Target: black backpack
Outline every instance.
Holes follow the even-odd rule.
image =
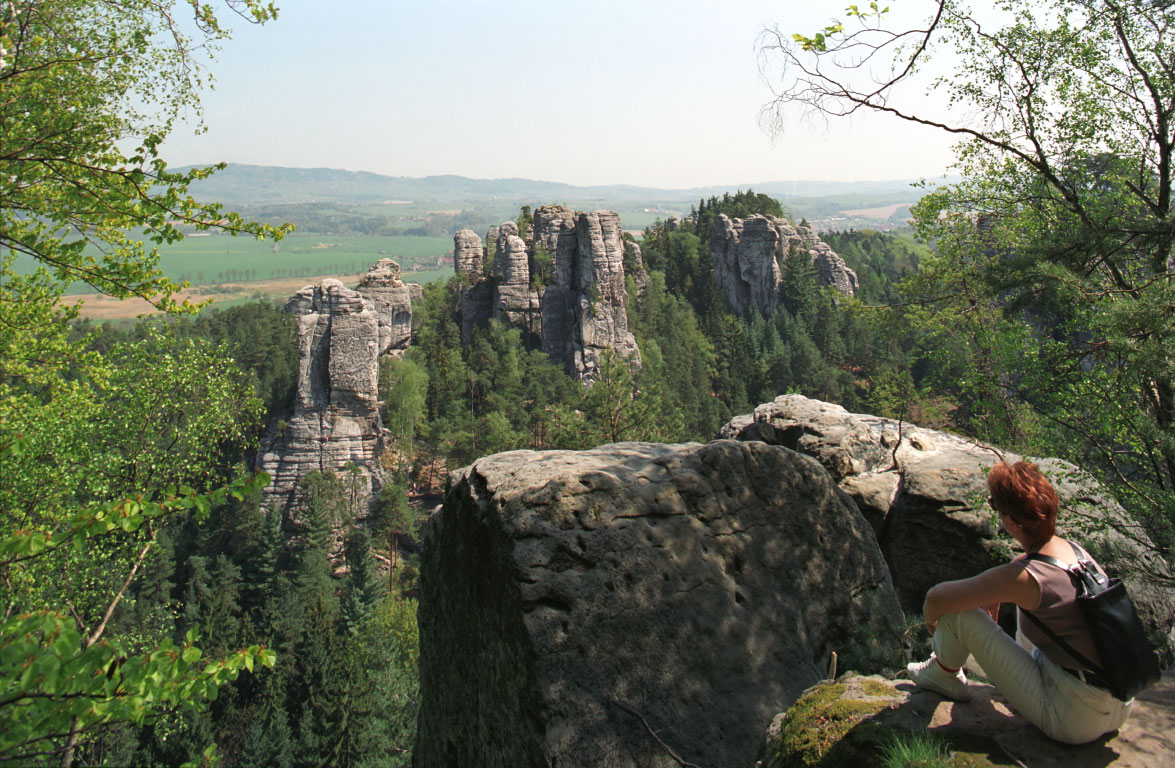
[[[1037,553],[1028,554],[1027,559],[1050,563],[1067,571],[1077,590],[1076,602],[1085,618],[1102,664],[1097,666],[1058,636],[1038,618],[1027,611],[1022,612],[1064,650],[1098,675],[1117,699],[1127,701],[1160,679],[1161,673],[1158,658],[1122,582],[1115,578],[1108,578],[1075,544],[1069,542],[1080,564],[1073,567],[1059,559]]]

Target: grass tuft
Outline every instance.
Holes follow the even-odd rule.
[[[881,747],[881,768],[949,768],[950,755],[948,745],[945,741],[928,733],[899,734],[895,733],[889,742]]]

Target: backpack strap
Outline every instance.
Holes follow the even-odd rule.
[[[1055,643],[1068,653],[1072,657],[1100,676],[1104,677],[1100,666],[1095,664],[1087,657],[1078,651],[1054,632],[1039,618],[1029,611],[1021,608],[1020,613],[1027,617]],[[1070,564],[1051,556],[1038,553],[1029,553],[1025,559],[1048,563],[1066,571],[1077,588],[1079,595],[1084,591],[1084,584],[1080,576]],[[1076,545],[1070,542],[1080,563],[1079,567],[1089,573],[1094,574],[1098,573],[1093,564]]]
[[[1109,578],[1100,567],[1094,563],[1085,551],[1070,540],[1069,543],[1080,564],[1083,573],[1078,575],[1086,584],[1087,589],[1091,594],[1105,589]],[[1094,584],[1087,583],[1091,578]]]
[[[1071,565],[1057,558],[1039,553],[1030,553],[1026,555],[1025,560],[1044,562],[1055,566],[1062,569],[1071,574],[1072,570]]]
[[[1095,664],[1087,657],[1083,654],[1079,652],[1047,626],[1043,621],[1028,611],[1021,609],[1021,614],[1027,617],[1053,641],[1069,654],[1073,658],[1080,662],[1095,673],[1104,678],[1100,666]]]

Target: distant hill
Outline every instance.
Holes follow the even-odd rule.
[[[797,181],[752,183],[673,190],[625,185],[584,186],[517,178],[479,179],[450,175],[410,178],[323,168],[293,168],[230,164],[226,168],[192,187],[192,192],[198,199],[219,201],[232,205],[261,205],[303,203],[369,203],[393,201],[440,202],[518,201],[528,203],[562,200],[595,200],[617,202],[669,201],[691,202],[703,197],[750,188],[782,199],[866,194],[870,199],[895,198],[915,199],[925,193],[911,188],[911,181],[851,182]]]

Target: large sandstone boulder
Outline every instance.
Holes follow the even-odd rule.
[[[400,354],[410,346],[412,330],[412,304],[423,299],[423,289],[421,285],[402,282],[399,264],[391,259],[381,259],[375,263],[361,280],[357,288],[358,292],[371,302],[378,317],[380,354]]]
[[[415,760],[418,766],[566,766],[621,768],[678,766],[665,747],[691,763],[708,766],[750,766],[761,735],[773,716],[823,675],[833,650],[877,666],[880,654],[898,650],[902,619],[881,554],[866,522],[816,461],[792,451],[759,443],[717,441],[706,445],[614,444],[583,452],[512,452],[484,458],[452,474],[444,505],[424,528],[419,623],[421,638],[421,705]]]
[[[378,405],[378,359],[382,350],[380,319],[372,304],[358,291],[347,289],[339,280],[325,279],[319,286],[307,286],[292,296],[285,309],[296,317],[300,360],[298,381],[292,415],[283,424],[279,424],[261,446],[256,466],[272,477],[263,500],[284,510],[287,524],[295,527],[299,522],[295,501],[296,489],[302,477],[314,470],[339,470],[349,463],[357,466],[360,489],[367,496],[378,490],[381,475],[377,460],[381,447],[383,430]]]
[[[928,735],[946,745],[948,757],[944,765],[961,768],[981,768],[985,766],[1030,766],[1034,768],[1102,768],[1111,764],[1119,768],[1169,768],[1175,751],[1175,677],[1170,675],[1137,698],[1130,717],[1119,731],[1089,744],[1077,746],[1064,745],[1044,737],[1032,724],[1012,711],[997,690],[989,685],[972,685],[973,699],[967,703],[955,703],[933,693],[921,690],[908,681],[848,674],[836,680],[823,682],[809,690],[786,712],[776,717],[767,731],[759,768],[814,765],[867,766],[882,764],[882,749],[896,739]]]
[[[1009,558],[1009,539],[997,537],[997,520],[987,503],[986,471],[1001,458],[1011,463],[1023,458],[990,445],[880,417],[850,413],[841,406],[787,394],[757,408],[753,415],[736,418],[719,431],[722,437],[761,441],[790,448],[817,459],[857,504],[874,529],[906,611],[919,611],[927,589],[942,581],[968,577]],[[1052,481],[1061,500],[1058,531],[1083,543],[1108,571],[1123,578],[1143,620],[1170,643],[1175,644],[1175,597],[1170,570],[1125,511],[1071,464],[1055,459],[1042,459],[1035,462]]]

